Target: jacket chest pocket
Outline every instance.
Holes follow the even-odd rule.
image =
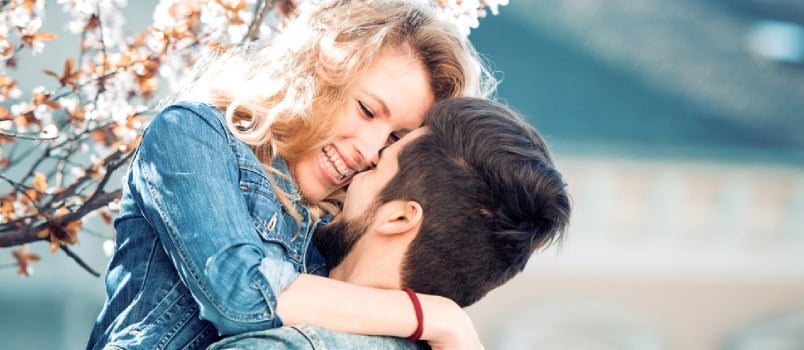
[[[296,228],[295,220],[288,215],[277,198],[272,186],[262,175],[246,170],[241,170],[240,189],[245,200],[256,230],[262,240],[268,243],[278,243],[285,249],[289,257],[298,262],[301,255],[294,247],[293,238]]]

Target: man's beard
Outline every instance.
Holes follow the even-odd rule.
[[[352,250],[356,244],[369,229],[372,222],[377,211],[377,206],[373,205],[369,210],[357,218],[349,220],[341,220],[319,227],[316,231],[313,237],[313,243],[324,257],[328,269],[332,269],[338,266]]]

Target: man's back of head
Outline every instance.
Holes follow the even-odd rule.
[[[402,266],[402,284],[422,293],[441,295],[452,299],[462,306],[468,306],[521,271],[534,251],[561,240],[570,217],[570,200],[560,174],[555,168],[548,150],[540,135],[516,113],[504,106],[488,100],[469,98],[460,98],[438,102],[428,114],[425,123],[427,132],[413,141],[399,154],[399,171],[380,193],[380,204],[399,199],[418,201],[425,213],[420,232],[410,245]]]

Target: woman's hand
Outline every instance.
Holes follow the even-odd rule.
[[[426,340],[433,350],[484,350],[483,346],[480,341],[474,326],[468,314],[458,305],[450,299],[438,296],[422,294],[417,294],[422,304],[424,319],[424,330],[421,339]]]

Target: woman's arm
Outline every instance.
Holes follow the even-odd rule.
[[[239,186],[239,170],[237,157],[232,149],[232,141],[222,122],[209,107],[194,104],[169,107],[156,116],[145,133],[132,164],[128,185],[144,216],[153,227],[182,280],[186,284],[199,306],[200,316],[213,324],[220,334],[232,334],[280,326],[281,322],[275,315],[276,293],[288,285],[298,274],[291,264],[265,246],[258,235]],[[260,271],[260,266],[270,256],[270,265],[275,273],[265,277]],[[277,247],[276,252],[285,252]]]
[[[287,325],[308,324],[343,332],[371,335],[388,335],[400,337],[409,337],[418,326],[411,300],[405,292],[400,290],[385,290],[360,286],[314,275],[302,274],[286,289],[280,293],[277,312]],[[431,295],[418,294],[424,313],[424,332],[421,339],[426,340],[433,349],[483,349],[470,318],[458,305],[449,299]]]

